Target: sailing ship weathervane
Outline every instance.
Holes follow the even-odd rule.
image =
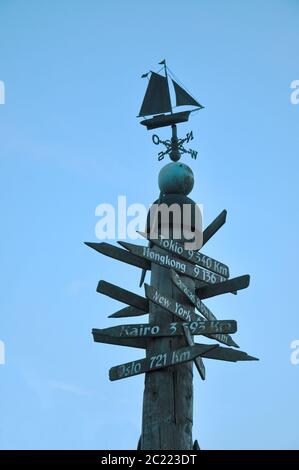
[[[175,162],[179,160],[183,154],[188,153],[195,160],[197,156],[197,151],[190,149],[186,150],[182,145],[194,139],[192,131],[188,133],[185,138],[181,139],[177,138],[177,123],[187,122],[191,113],[204,108],[195,98],[174,80],[172,73],[166,64],[165,59],[158,64],[163,65],[164,75],[151,71],[142,75],[143,78],[150,76],[147,88],[138,117],[144,118],[140,123],[145,126],[150,130],[162,127],[171,126],[172,130],[172,136],[170,140],[161,140],[155,133],[152,137],[153,143],[157,145],[163,144],[167,149],[158,153],[158,160],[162,160],[164,156],[169,155],[170,159]],[[169,76],[170,74],[176,100],[176,106],[172,106],[169,85]],[[190,109],[177,112],[172,110],[179,107],[187,107],[191,106],[195,109]]]

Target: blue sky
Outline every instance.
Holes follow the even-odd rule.
[[[0,338],[6,345],[6,365],[0,365],[0,449],[135,449],[140,434],[143,376],[110,383],[107,370],[113,365],[142,357],[142,351],[93,343],[90,330],[120,323],[106,317],[124,305],[95,293],[98,280],[103,279],[138,293],[139,270],[102,256],[85,247],[83,241],[95,241],[95,207],[101,203],[116,204],[118,195],[127,195],[128,204],[139,202],[147,206],[158,197],[157,175],[161,166],[150,135],[136,119],[146,86],[140,75],[150,69],[157,70],[159,61],[166,58],[169,65],[206,108],[178,129],[180,134],[194,130],[193,148],[199,150],[198,160],[183,159],[193,167],[196,183],[190,197],[203,205],[206,225],[224,208],[228,210],[227,225],[205,246],[205,253],[230,265],[231,276],[251,273],[251,287],[237,296],[227,295],[207,300],[207,304],[220,319],[233,318],[239,322],[235,339],[246,352],[260,358],[260,362],[230,363],[206,360],[207,380],[194,379],[194,434],[203,449],[299,449],[298,409],[299,365],[290,364],[290,343],[299,337],[298,306],[298,137],[299,107],[290,103],[290,83],[298,78],[299,8],[297,0],[207,1],[69,1],[0,0],[0,79],[5,82],[6,103],[0,106],[1,261]],[[167,130],[160,130],[159,136],[167,138]]]

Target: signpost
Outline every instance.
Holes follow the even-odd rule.
[[[235,348],[239,347],[230,335],[237,331],[236,320],[218,320],[202,300],[229,292],[234,293],[249,286],[250,279],[248,275],[231,279],[228,266],[197,250],[185,250],[185,244],[195,232],[201,236],[201,226],[195,215],[196,204],[187,196],[193,188],[194,180],[193,172],[186,164],[176,163],[185,153],[195,156],[195,151],[185,149],[183,144],[194,138],[191,130],[183,140],[177,137],[177,124],[188,121],[191,110],[178,111],[173,108],[169,91],[169,71],[163,59],[164,74],[149,72],[142,76],[150,76],[146,93],[140,111],[141,123],[149,130],[161,127],[171,127],[171,139],[163,141],[155,134],[153,143],[163,143],[167,149],[161,152],[160,158],[168,155],[173,162],[162,169],[159,175],[160,197],[155,203],[169,207],[176,203],[179,208],[189,207],[191,216],[187,223],[183,216],[179,219],[172,217],[166,228],[170,239],[162,238],[164,223],[158,218],[153,224],[149,216],[143,236],[148,239],[149,246],[141,246],[121,241],[122,249],[107,243],[85,243],[91,248],[102,254],[138,268],[142,270],[140,286],[144,281],[146,271],[151,271],[150,285],[145,284],[146,298],[102,280],[98,284],[96,291],[128,305],[109,316],[115,318],[138,317],[149,313],[148,321],[138,324],[127,324],[101,329],[93,328],[92,333],[95,342],[138,348],[145,351],[145,357],[113,367],[109,370],[109,378],[113,381],[144,373],[145,379],[143,402],[142,430],[137,449],[146,450],[199,450],[199,443],[192,436],[193,412],[193,362],[204,381],[206,374],[203,358],[225,361],[252,361],[257,359]],[[203,109],[202,105],[172,78],[177,105]],[[226,222],[227,211],[223,210],[202,233],[203,247]],[[205,344],[193,343],[197,334],[216,340],[218,344]],[[174,239],[178,227],[181,231],[181,239]],[[218,346],[222,343],[229,347]]]

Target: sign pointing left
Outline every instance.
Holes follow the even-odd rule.
[[[143,297],[126,290],[118,286],[102,280],[98,282],[97,292],[101,293],[121,302],[125,303],[140,310],[140,311],[148,313],[149,309],[149,304],[148,300]]]
[[[140,374],[167,367],[176,366],[174,365],[181,364],[193,360],[198,356],[203,355],[209,351],[218,348],[218,344],[213,345],[195,345],[192,347],[187,347],[150,356],[146,358],[119,365],[111,368],[109,372],[109,377],[111,381],[117,380]]]
[[[184,293],[189,300],[206,319],[210,321],[217,320],[215,316],[211,311],[189,288],[183,281],[181,277],[173,270],[171,272],[171,276],[173,283],[177,286],[179,290]],[[220,334],[215,335],[209,335],[210,338],[216,339],[220,342],[228,345],[229,346],[239,347],[237,343],[232,339],[230,335]]]
[[[124,250],[116,246],[114,246],[104,242],[98,243],[85,242],[86,245],[92,248],[100,253],[115,259],[137,267],[147,270],[151,270],[151,264],[146,260],[136,256],[130,253],[126,250]]]
[[[130,317],[141,316],[146,314],[149,312],[144,312],[137,308],[130,306],[128,306],[108,316],[110,318],[123,318]]]

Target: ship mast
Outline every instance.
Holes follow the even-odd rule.
[[[173,161],[177,161],[179,160],[181,155],[178,148],[179,147],[178,142],[177,132],[177,128],[176,124],[172,124],[171,126],[172,130],[171,145],[171,150],[169,154],[170,159]],[[167,68],[166,64],[166,60],[165,59],[159,63],[164,65],[164,67],[165,75],[169,90],[169,82]],[[171,114],[173,114],[172,105],[171,107]]]

